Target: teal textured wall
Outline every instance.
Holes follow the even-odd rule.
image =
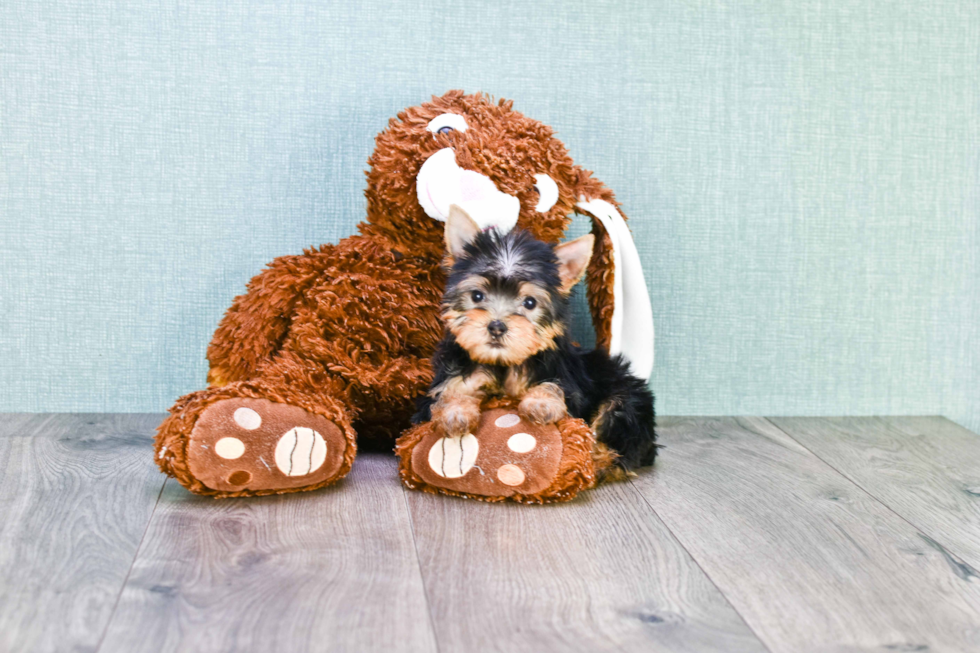
[[[4,0],[0,16],[0,410],[156,411],[204,383],[206,343],[224,309],[265,261],[349,234],[363,215],[363,171],[375,135],[398,110],[455,87],[514,99],[518,109],[557,128],[575,158],[615,189],[631,220],[648,276],[658,332],[654,385],[663,413],[768,414],[941,413],[980,429],[980,2],[840,0],[653,2],[645,0],[456,3],[448,0],[343,3],[200,0],[190,3]]]

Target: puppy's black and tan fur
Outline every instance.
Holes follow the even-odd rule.
[[[481,403],[486,397],[506,395],[520,400],[519,413],[534,423],[552,423],[567,414],[588,421],[600,442],[615,453],[619,466],[627,470],[653,464],[656,455],[654,397],[644,382],[629,373],[626,361],[620,356],[611,357],[602,350],[585,351],[571,342],[567,333],[568,295],[585,271],[591,256],[593,239],[590,235],[553,247],[518,229],[504,235],[494,230],[483,232],[464,211],[453,205],[445,230],[451,266],[441,312],[448,329],[433,358],[435,377],[428,394],[420,401],[415,423],[432,420],[437,430],[449,436],[461,436],[477,428]]]

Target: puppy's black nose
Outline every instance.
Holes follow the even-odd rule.
[[[500,338],[506,333],[507,329],[506,324],[502,321],[498,320],[494,320],[489,323],[487,328],[493,338]]]

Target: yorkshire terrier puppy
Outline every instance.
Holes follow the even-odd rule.
[[[552,423],[569,414],[589,422],[602,448],[610,449],[621,469],[628,470],[653,464],[656,455],[654,398],[646,383],[629,373],[628,364],[621,356],[611,357],[602,350],[584,351],[568,337],[568,297],[574,285],[583,277],[592,255],[592,234],[552,247],[518,228],[504,235],[495,230],[484,231],[459,207],[452,205],[446,225],[447,263],[450,267],[441,315],[448,329],[433,358],[434,380],[427,395],[421,399],[413,422],[431,421],[444,436],[457,437],[473,432],[479,423],[481,401],[492,396],[507,396],[520,400],[518,412],[532,423]]]

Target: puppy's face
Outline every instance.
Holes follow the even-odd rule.
[[[591,235],[554,247],[536,239],[521,229],[502,235],[494,230],[484,232],[454,205],[447,223],[446,242],[453,261],[442,306],[442,318],[458,343],[479,363],[509,366],[519,364],[538,352],[554,347],[554,340],[565,333],[568,293],[585,272],[591,253],[593,240]]]
[[[564,333],[564,325],[556,314],[556,304],[550,287],[536,282],[474,274],[465,277],[447,294],[443,306],[443,319],[457,341],[475,362],[508,366],[519,364],[535,353],[554,346],[554,338]]]

